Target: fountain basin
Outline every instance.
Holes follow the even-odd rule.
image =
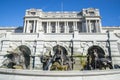
[[[11,69],[0,69],[0,80],[120,80],[120,69],[104,70],[93,70],[87,71],[89,70],[83,71],[49,71],[33,70],[27,70]]]

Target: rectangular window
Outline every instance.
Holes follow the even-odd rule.
[[[2,51],[3,41],[0,41],[0,51]]]
[[[55,26],[52,26],[52,33],[55,33]]]
[[[69,29],[69,33],[72,33],[73,31],[73,22],[68,22]]]
[[[91,21],[91,32],[93,33],[97,32],[96,31],[95,21]]]
[[[31,15],[36,15],[36,12],[31,12]]]
[[[44,33],[47,33],[47,22],[42,22],[42,25]]]
[[[60,22],[59,24],[60,28],[60,33],[64,33],[64,29],[65,31],[64,26],[64,22]]]
[[[33,33],[34,21],[29,21],[29,32],[32,33]]]
[[[54,33],[56,32],[56,26],[55,28],[56,24],[55,22],[51,22],[51,32]]]
[[[93,12],[89,12],[90,16],[95,16],[95,13]]]
[[[82,22],[77,22],[77,29],[79,33],[82,32]]]

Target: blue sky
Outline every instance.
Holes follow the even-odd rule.
[[[120,26],[120,0],[0,0],[0,26],[23,26],[23,18],[25,14],[25,11],[26,9],[35,8],[43,9],[43,11],[61,11],[61,3],[63,3],[63,10],[66,11],[80,11],[84,8],[90,8],[88,7],[97,8],[101,11],[100,12],[102,19],[102,26]]]

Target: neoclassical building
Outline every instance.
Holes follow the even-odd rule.
[[[27,33],[38,33],[42,30],[45,33],[72,33],[76,30],[78,30],[78,33],[84,33],[82,32],[91,33],[100,33],[101,31],[101,18],[99,12],[99,10],[98,9],[94,9],[90,8],[88,9],[84,9],[80,12],[66,12],[68,11],[64,12],[44,12],[40,9],[32,9],[26,10],[26,14],[24,18],[24,31],[22,32]]]
[[[113,65],[120,65],[120,27],[103,27],[101,24],[101,18],[100,14],[99,9],[92,8],[89,8],[85,9],[81,9],[83,10],[77,12],[73,11],[72,12],[66,11],[49,12],[45,12],[41,9],[27,9],[24,18],[24,23],[23,27],[0,27],[0,58],[2,62],[3,56],[3,55],[7,54],[6,50],[14,50],[17,46],[24,45],[25,45],[30,48],[32,57],[33,56],[35,56],[35,67],[41,67],[40,64],[41,64],[39,56],[42,55],[49,55],[50,51],[53,56],[54,52],[54,49],[52,49],[58,45],[60,46],[67,51],[68,55],[67,53],[68,56],[74,55],[72,56],[86,56],[89,51],[93,49],[98,49],[98,51],[107,56],[112,56],[112,59]],[[75,58],[75,60],[79,62],[79,58]],[[31,66],[32,64],[32,59],[31,61]]]

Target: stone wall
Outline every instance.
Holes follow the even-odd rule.
[[[6,33],[6,35],[0,38],[1,44],[0,42],[1,51],[0,49],[1,60],[3,57],[3,55],[7,54],[6,50],[12,50],[16,48],[16,47],[21,45],[25,45],[29,47],[32,53],[31,55],[34,56],[36,56],[35,61],[36,59],[35,66],[36,68],[40,67],[41,64],[39,56],[43,54],[48,54],[50,50],[51,52],[52,50],[52,48],[57,45],[63,46],[68,52],[69,55],[71,55],[71,47],[73,47],[73,55],[81,55],[85,56],[88,52],[89,47],[96,45],[102,48],[105,53],[105,55],[109,55],[108,50],[108,45],[107,40],[108,38],[106,33],[79,33],[75,32],[72,34],[54,34],[34,33],[25,33],[27,34],[21,33]],[[110,36],[111,36],[110,40],[111,46],[111,51],[113,58],[113,64],[120,64],[120,57],[119,59],[120,54],[118,49],[118,45],[117,43],[119,39],[119,38],[114,35],[114,33],[111,33]],[[32,61],[32,57],[31,60]],[[30,63],[32,64],[32,62]]]

